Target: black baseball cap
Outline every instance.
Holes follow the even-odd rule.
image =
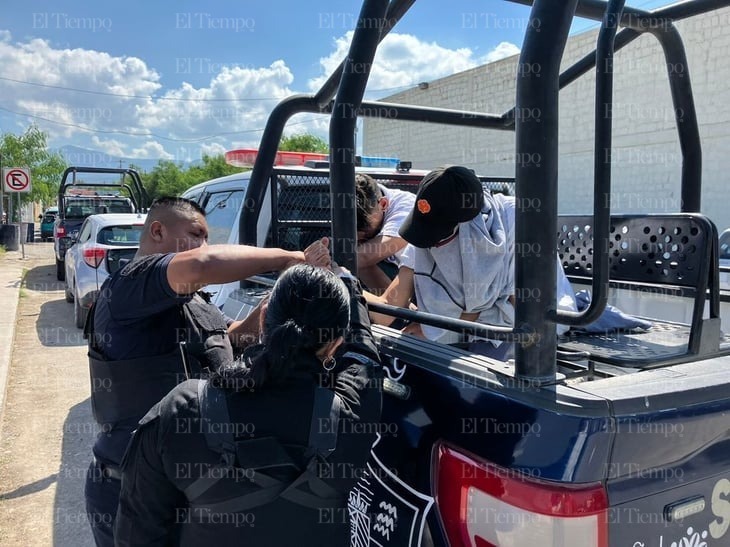
[[[473,171],[462,166],[450,166],[432,171],[425,176],[419,185],[413,209],[400,227],[399,233],[406,241],[419,248],[428,248],[449,237],[459,223],[470,221],[480,213],[484,205],[484,191],[481,183]]]

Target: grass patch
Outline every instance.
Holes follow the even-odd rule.
[[[4,245],[0,245],[0,258],[1,258],[5,255],[7,251],[5,246]]]
[[[21,280],[19,293],[19,297],[22,298],[27,297],[27,294],[24,289],[27,287],[27,276],[29,272],[28,268],[23,268],[22,271],[21,276]]]

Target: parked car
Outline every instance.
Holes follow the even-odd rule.
[[[83,328],[89,309],[96,298],[99,290],[106,278],[121,268],[124,263],[133,258],[139,246],[139,241],[146,214],[98,214],[89,216],[84,220],[77,237],[72,239],[72,244],[65,255],[65,296],[67,301],[74,303],[74,322],[77,328]]]
[[[53,239],[53,231],[55,219],[58,215],[58,207],[48,207],[40,217],[41,222],[40,227],[40,233],[41,241],[47,241]]]
[[[80,232],[80,228],[84,220],[92,214],[132,213],[136,210],[133,203],[129,198],[118,196],[67,196],[64,201],[64,214],[57,217],[54,226],[54,248],[56,256],[57,280],[64,280],[64,259],[66,252],[72,245],[76,237]]]
[[[57,279],[63,282],[65,274],[64,260],[66,253],[85,218],[93,214],[146,212],[149,199],[136,170],[125,168],[111,168],[71,166],[64,171],[58,191],[58,214],[54,226],[54,247]]]

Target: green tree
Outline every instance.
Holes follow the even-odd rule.
[[[282,138],[278,150],[283,151],[311,152],[322,153],[329,153],[329,148],[327,142],[320,138],[314,135],[306,133],[301,134],[297,134]]]
[[[47,146],[47,135],[36,126],[32,125],[21,135],[5,133],[0,138],[0,151],[3,168],[12,167],[26,167],[30,169],[31,177],[31,192],[19,194],[21,203],[40,201],[45,206],[55,205],[58,189],[63,172],[67,167],[65,161],[59,153],[50,153]]]
[[[143,182],[151,200],[164,195],[178,195],[187,189],[184,172],[180,166],[172,161],[166,160],[160,160],[150,173],[142,175]]]
[[[212,156],[204,155],[202,159],[202,164],[193,165],[189,167],[184,176],[187,185],[186,189],[199,183],[207,181],[212,179],[237,173],[247,170],[243,168],[233,166],[226,163],[224,155]]]
[[[151,199],[166,195],[179,195],[192,186],[205,181],[224,176],[244,171],[246,170],[226,164],[224,155],[214,156],[204,155],[201,164],[193,165],[185,169],[181,165],[169,160],[160,160],[150,173],[140,173],[144,185]]]

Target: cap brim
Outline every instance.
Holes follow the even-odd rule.
[[[437,223],[432,219],[426,219],[425,217],[413,210],[404,221],[399,229],[399,235],[409,243],[419,248],[427,248],[432,247],[441,241],[449,237],[455,229],[455,225],[446,225]]]

